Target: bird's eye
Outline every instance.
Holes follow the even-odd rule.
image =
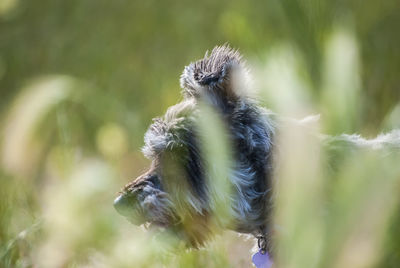
[[[145,181],[147,181],[152,183],[154,187],[159,188],[161,188],[161,184],[158,176],[156,175],[150,175],[148,179]]]

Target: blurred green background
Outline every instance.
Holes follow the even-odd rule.
[[[164,256],[151,242],[148,250],[140,246],[152,239],[140,229],[132,226],[114,212],[112,202],[116,192],[129,180],[144,171],[149,163],[140,153],[144,133],[152,118],[163,113],[167,108],[180,100],[179,77],[185,65],[203,56],[205,51],[227,42],[240,50],[247,60],[263,103],[273,109],[299,118],[309,112],[321,114],[323,131],[328,134],[350,133],[357,132],[369,137],[386,130],[400,126],[400,15],[400,4],[397,0],[374,1],[370,0],[300,1],[289,0],[253,1],[163,1],[45,0],[37,1],[15,0],[0,0],[0,125],[1,129],[0,200],[0,266],[9,267],[173,267],[197,267],[249,266],[250,253],[244,253],[237,243],[247,250],[252,244],[232,235],[201,252],[186,252],[178,257]],[[391,254],[382,254],[381,266],[398,267],[400,260],[400,233],[393,231],[388,242]],[[300,102],[308,107],[303,115],[284,108]]]

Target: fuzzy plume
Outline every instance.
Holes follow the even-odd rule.
[[[183,94],[186,98],[203,96],[207,96],[213,98],[219,104],[224,102],[237,100],[243,91],[244,84],[243,82],[247,81],[247,70],[241,56],[238,51],[231,48],[227,45],[215,47],[210,54],[206,52],[205,57],[185,67],[180,79],[180,83],[183,90]]]

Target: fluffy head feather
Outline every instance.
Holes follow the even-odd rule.
[[[247,70],[241,56],[238,51],[233,49],[226,45],[222,46],[218,46],[213,49],[210,55],[206,52],[205,57],[185,67],[180,79],[180,83],[183,90],[183,94],[186,98],[203,96],[210,97],[219,104],[229,101],[236,101],[243,90],[244,82],[247,81]]]

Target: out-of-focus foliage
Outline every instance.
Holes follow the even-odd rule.
[[[299,118],[311,113],[321,113],[321,130],[328,134],[359,132],[370,137],[385,129],[400,128],[400,15],[400,6],[397,0],[374,1],[370,0],[298,1],[294,0],[246,1],[132,1],[44,0],[40,1],[0,0],[0,267],[162,267],[204,267],[249,266],[251,242],[228,233],[212,242],[206,250],[184,251],[174,237],[158,239],[127,222],[113,211],[112,201],[119,188],[130,179],[140,174],[149,164],[139,152],[144,132],[152,117],[162,114],[167,107],[180,100],[178,78],[184,65],[203,56],[205,50],[226,42],[241,51],[248,60],[262,103],[280,113]],[[312,165],[305,163],[301,152],[313,147],[317,152],[320,146],[300,133],[296,136],[283,136],[283,141],[298,141],[290,158],[283,160],[281,173],[281,197],[288,197],[289,203],[278,201],[277,221],[285,224],[277,261],[284,267],[363,267],[373,265],[380,267],[398,267],[400,260],[400,220],[398,211],[399,175],[394,158],[384,166],[377,167],[376,155],[365,155],[343,167],[332,186],[320,165],[324,158],[315,158]]]

